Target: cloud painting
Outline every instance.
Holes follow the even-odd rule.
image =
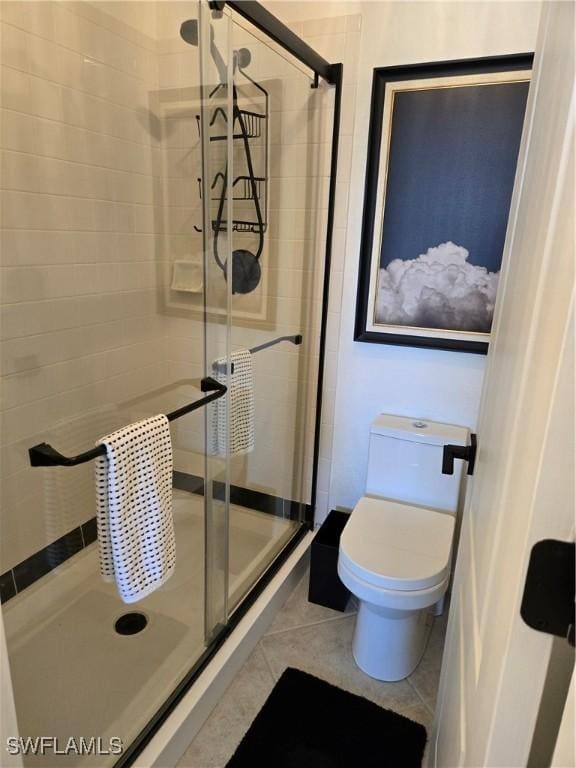
[[[469,251],[464,247],[449,241],[430,248],[425,252],[412,259],[395,259],[379,270],[379,274],[375,307],[375,320],[377,324],[401,325],[425,328],[488,333],[491,328],[499,275],[499,271],[493,273],[484,267],[469,263]]]
[[[486,353],[489,344],[530,81],[531,56],[519,55],[505,60],[487,59],[456,61],[441,67],[427,64],[375,69],[374,74],[354,338],[358,341]]]

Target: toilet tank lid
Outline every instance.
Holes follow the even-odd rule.
[[[379,414],[371,424],[371,434],[387,436],[412,442],[418,442],[436,445],[441,445],[449,443],[459,445],[467,445],[469,441],[469,429],[461,426],[436,422],[424,419],[412,418],[388,414]]]

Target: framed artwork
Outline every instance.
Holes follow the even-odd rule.
[[[533,55],[526,54],[374,69],[354,340],[368,342],[449,349],[479,353],[487,352],[528,92]]]

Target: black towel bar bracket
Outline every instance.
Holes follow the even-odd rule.
[[[302,334],[295,335],[290,335],[282,336],[254,347],[249,350],[252,355],[277,344],[285,341],[290,342],[295,345],[301,345],[303,340]]]
[[[76,466],[87,462],[95,458],[106,454],[106,449],[104,445],[100,445],[83,453],[71,457],[63,455],[47,443],[41,443],[29,449],[30,464],[34,467],[41,466]],[[201,380],[201,391],[209,393],[204,397],[167,414],[167,419],[171,422],[187,414],[203,407],[221,397],[226,393],[227,387],[211,377],[206,377]]]

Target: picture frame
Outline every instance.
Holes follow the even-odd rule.
[[[487,351],[534,54],[522,54],[379,68],[374,69],[354,336],[355,341],[444,349],[483,354]]]

